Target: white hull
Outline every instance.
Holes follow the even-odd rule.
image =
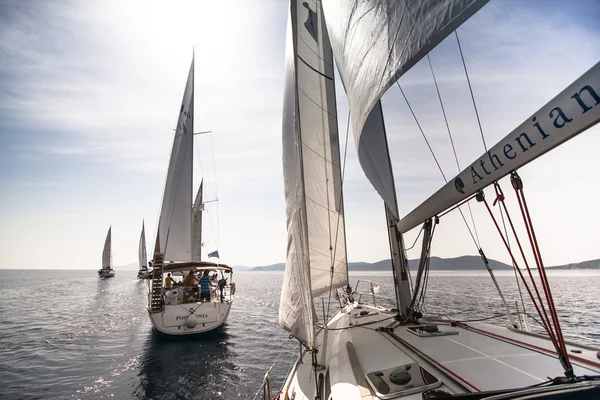
[[[547,381],[547,377],[563,377],[563,371],[550,341],[545,336],[531,334],[513,329],[480,323],[458,324],[452,327],[449,321],[423,321],[419,327],[435,322],[441,331],[456,331],[453,335],[429,337],[420,337],[408,330],[412,325],[397,326],[390,332],[374,331],[390,324],[395,313],[385,309],[362,305],[360,309],[350,306],[337,313],[330,321],[328,335],[324,359],[322,354],[324,335],[324,330],[317,335],[319,363],[328,367],[316,373],[325,377],[324,398],[347,399],[383,398],[365,378],[370,374],[415,363],[430,372],[438,380],[428,388],[442,390],[453,394],[517,388],[538,384]],[[315,373],[312,367],[311,353],[303,352],[283,386],[281,399],[314,399],[316,394]],[[599,375],[600,363],[595,349],[583,345],[567,344],[567,348],[576,375]],[[402,399],[421,399],[425,389],[413,388],[402,395]],[[370,311],[367,316],[359,316],[363,311]]]
[[[104,278],[113,277],[115,276],[115,272],[113,271],[99,271],[98,273],[99,277]]]
[[[212,301],[203,303],[197,302],[172,305],[165,305],[163,311],[157,312],[152,312],[148,309],[149,316],[154,328],[165,334],[172,335],[188,335],[206,332],[216,329],[223,325],[227,319],[232,305],[232,300],[222,302],[214,300]],[[197,323],[188,325],[188,319],[192,313]]]

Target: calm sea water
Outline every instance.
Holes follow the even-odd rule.
[[[276,362],[272,372],[274,389],[279,387],[298,354],[298,345],[278,326],[277,314],[283,273],[238,272],[235,277],[237,289],[235,302],[227,323],[221,330],[202,336],[172,339],[153,332],[145,310],[147,291],[146,282],[135,279],[135,271],[117,271],[116,277],[104,280],[97,278],[94,271],[42,271],[0,270],[2,297],[0,304],[0,399],[98,399],[102,398],[169,399],[253,399],[265,373]],[[598,346],[600,339],[600,273],[591,271],[564,271],[552,273],[550,279],[564,332],[568,338]],[[499,298],[486,273],[431,273],[427,312],[447,314],[459,319],[488,317],[503,311]],[[357,273],[350,276],[353,284],[360,279],[369,279],[382,284],[379,304],[391,304],[393,293],[389,273],[372,273],[365,277]],[[519,298],[514,278],[510,273],[499,273],[498,279],[507,299],[512,303]],[[505,320],[498,318],[489,322],[503,324]]]

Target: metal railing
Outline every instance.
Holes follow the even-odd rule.
[[[361,301],[363,295],[367,295],[369,294],[372,296],[373,304],[374,307],[377,307],[376,296],[379,294],[380,284],[367,280],[358,280],[355,286],[354,291],[354,296],[358,295],[359,296],[357,300],[359,304],[362,304]],[[370,293],[363,293],[359,292],[358,289],[359,285],[361,282],[365,284],[369,284],[370,286]]]

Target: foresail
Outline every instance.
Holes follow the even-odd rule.
[[[598,63],[504,138],[467,168],[399,222],[398,229],[402,232],[406,232],[424,221],[482,189],[596,124],[600,121],[600,63]]]
[[[204,210],[203,199],[203,182],[202,180],[196,196],[193,207],[192,218],[193,218],[192,225],[192,253],[193,251],[192,261],[201,261],[202,241],[202,215]]]
[[[140,237],[138,253],[139,265],[139,270],[143,270],[147,269],[148,265],[147,260],[147,253],[145,237],[145,231],[144,222],[142,226],[142,231]]]
[[[377,150],[384,146],[379,142],[381,136],[371,131],[366,124],[373,119],[369,114],[377,111],[377,103],[390,86],[447,36],[485,4],[486,0],[323,0],[323,6],[334,55],[347,94],[352,117],[352,128],[361,165],[367,177],[392,211],[395,207],[388,182],[380,178],[391,175],[390,165],[386,157]]]
[[[311,348],[314,344],[314,310],[312,298],[328,292],[332,288],[344,286],[348,283],[339,147],[333,74],[333,58],[319,2],[291,0],[287,34],[283,122],[283,158],[288,238],[286,266],[279,311],[280,324]]]
[[[111,244],[111,228],[112,230],[111,226],[109,229],[106,237],[102,255],[102,268],[105,269],[113,269],[112,263]]]
[[[179,112],[179,116],[174,138],[161,209],[159,224],[160,247],[164,255],[164,260],[173,261],[192,261],[192,182],[193,138],[194,98],[194,62],[192,61],[182,102]]]

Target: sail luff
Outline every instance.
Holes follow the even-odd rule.
[[[194,64],[192,60],[180,110],[172,148],[159,221],[159,227],[160,247],[164,253],[164,259],[170,261],[192,261],[192,210],[193,148],[194,90]]]
[[[407,232],[425,220],[456,204],[482,189],[572,138],[600,121],[600,63],[599,62],[560,93],[459,174],[399,222],[397,226],[401,232]]]
[[[489,0],[421,0],[417,2],[410,0],[324,0],[323,4],[334,55],[347,95],[352,117],[353,134],[361,165],[367,177],[393,213],[395,206],[391,195],[388,181],[380,178],[391,175],[389,164],[383,155],[375,151],[371,146],[373,140],[369,137],[374,133],[367,128],[371,112],[390,86],[446,37],[484,5]]]

